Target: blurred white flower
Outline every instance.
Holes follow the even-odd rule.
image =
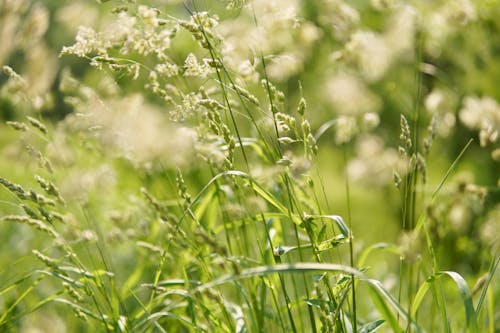
[[[68,201],[79,200],[87,200],[88,194],[92,191],[99,191],[106,192],[116,184],[117,178],[116,172],[110,164],[103,164],[92,168],[91,167],[83,168],[72,168],[70,172],[66,176],[60,188],[62,196]]]
[[[138,33],[134,28],[137,23],[137,19],[134,17],[129,15],[125,12],[121,12],[123,13],[118,14],[118,19],[114,22],[110,23],[105,29],[104,35],[109,39],[116,41],[120,40],[121,38],[126,37],[127,41],[126,45],[127,44],[132,44],[133,40]]]
[[[259,74],[256,70],[255,66],[249,59],[242,61],[239,65],[237,70],[239,75],[240,75],[249,82],[253,83],[257,83],[259,80]]]
[[[350,142],[355,135],[358,134],[359,129],[355,118],[351,116],[341,116],[336,119],[335,128],[335,143],[339,145]]]
[[[373,112],[369,112],[365,114],[364,113],[362,121],[363,127],[364,129],[369,131],[377,127],[380,123],[380,118],[378,114],[378,113]]]
[[[384,147],[382,139],[376,136],[367,135],[359,139],[356,150],[356,157],[349,162],[347,169],[349,177],[355,182],[374,186],[391,184],[393,181],[393,172],[397,170],[400,175],[406,174],[407,165],[406,161],[402,160],[396,149]]]
[[[465,25],[476,20],[477,18],[477,14],[476,9],[473,3],[469,0],[457,0],[453,1],[450,1],[446,3],[445,7],[447,11],[448,16],[448,20],[454,23],[461,25]]]
[[[425,47],[427,52],[436,57],[440,54],[444,43],[448,40],[450,36],[456,32],[461,28],[477,19],[477,13],[473,3],[469,0],[456,0],[454,1],[447,1],[440,7],[434,10],[429,15],[424,17],[423,27],[426,29],[427,36],[425,43]]]
[[[325,85],[325,90],[324,92],[326,96],[335,108],[335,111],[341,114],[356,116],[371,112],[376,112],[379,110],[381,103],[380,99],[373,93],[369,89],[362,80],[355,76],[348,73],[340,73],[330,78],[329,78]]]
[[[346,40],[350,35],[358,26],[360,22],[360,16],[357,10],[350,6],[345,1],[335,0],[321,0],[321,12],[319,15],[318,19],[323,25],[331,27],[335,38],[342,41]]]
[[[29,37],[31,42],[36,41],[42,37],[48,29],[49,25],[49,11],[43,6],[39,3],[35,3],[32,7],[28,16],[25,20],[23,27],[23,34]]]
[[[410,6],[400,6],[390,18],[386,30],[380,33],[367,30],[360,30],[352,34],[349,41],[345,47],[347,59],[352,60],[358,65],[363,76],[366,80],[371,82],[380,80],[389,69],[396,61],[411,60],[413,57],[413,50],[415,41],[416,29],[416,10]]]
[[[72,34],[76,33],[79,26],[93,26],[95,25],[99,15],[97,8],[91,6],[87,3],[79,1],[72,1],[71,3],[58,9],[55,13],[55,19],[59,22],[63,24],[66,29]]]
[[[285,53],[272,58],[267,68],[267,74],[271,80],[281,82],[285,80],[289,77],[296,73],[302,72],[303,67],[303,62],[299,54]]]
[[[106,150],[128,159],[132,162],[142,166],[159,163],[168,167],[179,167],[187,165],[193,159],[196,136],[195,130],[176,125],[168,121],[167,114],[163,114],[157,109],[150,105],[146,104],[141,95],[132,95],[115,99],[77,105],[78,112],[68,117],[64,123],[72,130],[77,129],[97,138]]]
[[[464,233],[469,225],[471,214],[469,207],[468,207],[461,202],[456,202],[458,203],[453,204],[448,213],[448,217],[450,224],[451,228],[455,231],[459,233]]]
[[[352,35],[350,40],[346,46],[346,50],[350,56],[357,62],[364,77],[370,81],[375,81],[381,78],[389,68],[392,55],[391,47],[382,36],[371,31],[358,31]]]
[[[474,96],[469,96],[464,99],[462,108],[459,113],[459,117],[462,123],[468,128],[478,130],[479,132],[479,137],[481,146],[485,146],[489,144],[497,141],[500,130],[500,106],[497,101],[490,97],[479,98]]]
[[[491,248],[492,253],[497,254],[500,250],[500,205],[498,205],[492,209],[488,215],[485,222],[482,225],[480,231],[480,238],[485,244]]]
[[[500,148],[498,148],[496,149],[491,152],[491,156],[494,161],[496,161],[500,162]]]
[[[409,5],[404,5],[398,7],[389,19],[388,26],[383,36],[386,42],[390,47],[392,55],[391,56],[393,60],[402,60],[402,58],[407,58],[412,61],[415,42],[418,14],[415,8]]]
[[[451,93],[442,89],[434,88],[425,98],[424,103],[426,111],[430,114],[436,116],[436,132],[439,136],[443,137],[447,137],[451,132],[456,123],[455,114],[455,107],[456,103],[455,98]]]
[[[259,59],[261,54],[266,55],[268,75],[273,81],[283,81],[302,71],[304,62],[309,55],[311,47],[321,36],[321,30],[312,23],[299,18],[297,12],[299,5],[297,0],[256,0],[243,6],[240,14],[235,20],[227,19],[222,21],[217,30],[222,36],[222,50],[225,66],[239,72],[243,72],[243,78],[253,83],[259,80],[252,69],[253,65],[249,66],[248,59]],[[253,20],[257,17],[257,23]]]
[[[370,2],[372,6],[376,9],[381,11],[391,9],[395,7],[398,3],[400,1],[396,0],[371,0]]]

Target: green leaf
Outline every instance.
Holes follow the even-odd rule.
[[[400,255],[401,254],[398,246],[393,244],[382,242],[380,243],[376,243],[365,249],[359,257],[357,267],[363,267],[365,264],[367,257],[375,250],[382,250],[386,251]]]
[[[197,292],[215,287],[221,285],[243,279],[246,279],[259,276],[264,276],[277,273],[292,273],[313,272],[317,272],[319,271],[324,272],[328,271],[333,272],[340,272],[361,277],[363,275],[360,271],[348,266],[335,264],[317,263],[292,263],[288,264],[281,264],[266,266],[260,266],[244,270],[243,270],[238,274],[226,275],[210,282],[204,284],[194,289],[193,291]]]
[[[471,332],[477,332],[478,328],[476,314],[474,309],[471,295],[470,290],[464,278],[459,274],[455,272],[451,271],[442,271],[437,274],[447,275],[454,281],[458,288],[461,297],[464,304],[464,308],[466,316],[467,323],[467,327],[473,331]]]
[[[320,243],[313,249],[316,253],[320,253],[334,248],[342,244],[345,239],[344,235],[340,235],[331,238]],[[301,249],[313,248],[313,245],[309,243],[305,244],[298,246],[279,246],[275,247],[274,251],[275,255],[282,256],[296,250]]]
[[[349,237],[350,231],[346,224],[341,216],[337,215],[305,215],[304,217],[307,219],[320,219],[325,218],[334,221],[341,233],[341,234],[347,238]]]
[[[195,197],[190,205],[185,211],[178,223],[179,226],[185,217],[186,217],[195,204],[199,202],[202,197],[215,182],[219,179],[226,176],[234,176],[250,180],[250,185],[253,190],[265,200],[270,204],[276,208],[280,212],[290,217],[294,223],[298,225],[302,223],[301,218],[296,214],[294,214],[285,206],[273,195],[266,190],[260,185],[251,176],[244,172],[236,170],[230,170],[218,174],[211,179],[202,189]]]
[[[377,331],[385,322],[385,320],[380,319],[366,324],[359,328],[358,333],[369,333]]]
[[[430,284],[434,283],[437,279],[443,276],[448,276],[454,281],[458,288],[458,290],[463,302],[466,317],[467,327],[473,332],[477,332],[478,328],[477,323],[477,316],[473,306],[470,290],[466,282],[463,277],[459,274],[455,272],[451,271],[441,271],[429,277],[423,285],[418,290],[413,302],[412,308],[413,310],[411,316],[415,317],[421,304],[425,295],[430,288]]]
[[[402,332],[403,330],[399,324],[397,319],[393,312],[391,311],[389,306],[382,296],[377,290],[377,289],[372,287],[369,291],[370,291],[371,297],[374,304],[377,309],[383,317],[387,321],[393,332]]]
[[[333,237],[322,242],[317,245],[316,252],[318,253],[326,251],[335,248],[340,245],[343,244],[346,238],[343,234]]]
[[[375,293],[371,295],[375,296],[373,298],[379,306],[379,310],[389,323],[392,328],[394,332],[401,332],[402,330],[393,314],[390,310],[388,305],[395,309],[398,314],[414,327],[414,332],[422,332],[422,329],[412,320],[410,316],[382,285],[380,281],[372,279],[361,279],[360,281],[366,282],[371,288]]]

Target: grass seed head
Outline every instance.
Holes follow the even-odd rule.
[[[400,139],[402,150],[400,151],[407,155],[407,156],[411,154],[412,143],[411,138],[411,133],[409,124],[405,116],[401,114],[400,117]]]
[[[29,193],[25,191],[21,185],[15,184],[11,182],[4,178],[0,177],[0,184],[1,184],[5,187],[12,193],[22,200],[26,199]]]
[[[29,128],[26,124],[22,122],[12,121],[8,121],[5,123],[14,129],[18,131],[22,131],[25,132],[29,130]]]
[[[57,240],[61,239],[60,238],[59,234],[53,229],[40,220],[32,218],[28,216],[16,215],[8,215],[1,218],[0,219],[2,221],[7,221],[26,224],[31,226],[40,231],[44,232],[53,238]]]
[[[48,134],[48,131],[45,125],[38,120],[32,117],[28,116],[27,115],[27,119],[30,125],[31,125],[37,129],[44,134]]]
[[[46,266],[55,270],[58,270],[59,264],[58,260],[51,258],[36,250],[32,250],[32,252],[39,260],[43,262]]]

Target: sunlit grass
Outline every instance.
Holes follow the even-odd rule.
[[[466,49],[459,58],[454,39],[467,38],[467,29],[500,29],[482,3],[470,1],[442,1],[438,4],[400,3],[396,1],[250,1],[163,3],[152,0],[149,6],[117,1],[101,5],[77,2],[46,8],[40,4],[23,7],[5,1],[0,8],[25,43],[7,44],[0,56],[3,72],[0,82],[0,100],[10,108],[1,114],[5,124],[0,125],[0,252],[0,331],[195,332],[490,332],[498,330],[498,282],[499,245],[497,156],[500,107],[494,96],[488,97],[453,78],[474,55]],[[45,38],[67,39],[59,28],[76,33],[75,42],[65,42],[52,52]],[[40,74],[29,55],[48,66]],[[495,37],[484,48],[495,46]],[[27,56],[16,60],[16,52]]]

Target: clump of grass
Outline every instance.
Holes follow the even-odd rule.
[[[112,10],[109,27],[79,27],[74,45],[62,48],[61,62],[76,56],[91,65],[102,82],[72,76],[67,69],[61,72],[60,99],[73,111],[62,120],[51,123],[39,108],[33,94],[26,94],[28,114],[6,122],[20,136],[21,148],[39,164],[26,169],[31,178],[8,173],[0,178],[5,196],[0,224],[14,237],[26,237],[15,250],[16,261],[24,264],[12,271],[2,271],[0,329],[15,332],[47,313],[63,320],[66,329],[117,332],[261,332],[269,329],[284,332],[374,332],[380,329],[397,332],[451,331],[459,329],[470,332],[495,331],[498,247],[485,231],[495,227],[495,207],[488,202],[488,190],[465,178],[452,192],[453,176],[466,164],[474,144],[471,138],[443,163],[432,151],[439,139],[439,115],[426,116],[423,106],[437,104],[424,98],[432,65],[423,63],[434,36],[421,21],[429,8],[373,1],[368,11],[375,23],[391,17],[379,32],[367,31],[356,8],[341,1],[310,3],[258,0],[200,9],[196,1],[168,10],[125,2]],[[496,143],[496,119],[483,123],[469,115],[477,105],[489,105],[485,113],[494,115],[497,105],[486,99],[467,98],[459,114],[467,127],[479,131],[481,148]],[[476,18],[468,0],[439,9],[439,14],[464,26]],[[12,101],[30,82],[6,65]],[[450,257],[467,247],[480,258],[477,267]],[[386,214],[366,213],[375,207],[362,199],[374,188]],[[243,45],[233,38],[239,30],[256,32],[259,40]],[[405,108],[400,115],[382,97],[393,101],[401,99]],[[397,229],[397,237],[373,232],[379,229]],[[394,95],[390,82],[401,79],[401,91]],[[397,41],[398,23],[409,42]],[[312,81],[301,68],[311,68],[318,76]],[[488,254],[477,250],[484,238],[489,247]],[[381,243],[367,244],[370,235],[383,238]],[[271,21],[267,13],[281,14]],[[453,244],[452,251],[440,243]],[[374,61],[385,54],[384,62]],[[372,178],[360,185],[357,181]]]

